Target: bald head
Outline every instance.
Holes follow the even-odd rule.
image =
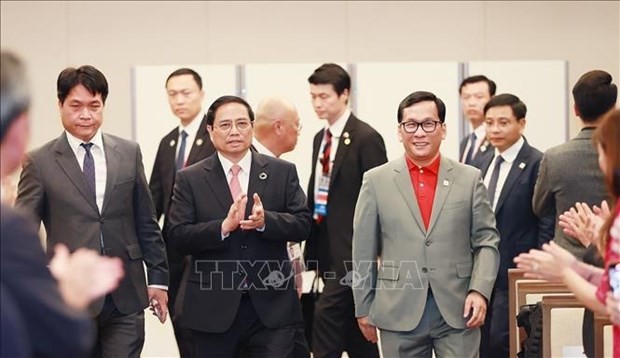
[[[291,151],[295,148],[301,126],[298,113],[294,104],[288,98],[277,96],[271,96],[261,100],[256,111],[256,118],[254,126],[254,132],[256,139],[278,157],[282,154]]]

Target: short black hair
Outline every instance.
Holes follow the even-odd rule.
[[[510,106],[512,110],[513,114],[518,121],[526,117],[527,109],[526,105],[516,96],[512,94],[506,93],[504,94],[500,94],[492,97],[487,103],[484,108],[484,116],[490,108],[502,106]]]
[[[576,107],[579,112],[579,117],[585,122],[594,122],[601,116],[606,113],[615,106],[617,98],[617,86],[612,83],[612,76],[607,72],[600,70],[594,70],[588,72],[581,76],[573,88],[572,91]]]
[[[57,81],[57,96],[62,105],[63,104],[71,90],[78,85],[84,86],[92,95],[101,94],[104,105],[107,98],[109,90],[108,87],[108,83],[102,72],[90,65],[85,65],[78,68],[69,67],[64,69],[59,75]]]
[[[425,91],[417,91],[412,93],[403,99],[399,105],[398,110],[397,117],[398,123],[402,123],[404,109],[409,107],[417,103],[428,101],[434,102],[436,105],[438,116],[441,122],[445,124],[445,118],[446,110],[444,102],[440,98],[436,97],[433,93]]]
[[[229,95],[225,95],[227,96],[222,96],[215,100],[210,106],[206,114],[207,126],[213,126],[217,110],[222,106],[229,103],[238,103],[244,105],[248,111],[248,115],[251,121],[254,122],[254,114],[250,106],[243,98],[235,96]]]
[[[179,68],[170,74],[167,78],[165,83],[166,87],[170,79],[173,77],[185,75],[191,75],[197,84],[200,90],[202,90],[203,85],[201,76],[195,71],[189,68]]]
[[[496,84],[494,81],[483,75],[477,75],[466,78],[462,81],[459,87],[459,94],[461,94],[462,90],[465,85],[481,82],[486,82],[488,86],[490,96],[494,96],[496,92]]]
[[[309,83],[314,85],[331,84],[338,96],[342,95],[345,89],[350,93],[351,81],[349,74],[339,65],[332,63],[326,63],[317,68],[308,79]]]

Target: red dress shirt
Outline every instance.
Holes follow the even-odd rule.
[[[412,184],[424,224],[426,229],[428,228],[432,212],[432,208],[434,199],[438,177],[438,172],[440,164],[440,156],[437,157],[431,164],[426,167],[420,167],[413,163],[410,158],[406,156],[406,160]]]

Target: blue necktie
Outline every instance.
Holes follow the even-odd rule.
[[[85,150],[85,154],[83,162],[83,171],[87,185],[91,192],[93,197],[96,202],[96,192],[95,175],[95,171],[94,160],[91,152],[91,148],[93,145],[93,143],[82,143],[80,144]]]
[[[488,190],[489,198],[491,206],[493,207],[497,185],[499,175],[500,167],[503,161],[503,157],[500,155],[496,158],[494,167],[490,180]]]
[[[474,151],[476,143],[477,137],[475,133],[471,133],[470,138],[469,145],[470,143],[469,149],[466,156],[465,160],[465,164],[470,164],[473,158]]]
[[[181,141],[179,149],[176,160],[176,169],[177,171],[183,168],[185,163],[185,154],[186,142],[188,134],[186,131],[182,130],[181,133]]]

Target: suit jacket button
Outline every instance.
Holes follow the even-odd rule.
[[[428,240],[425,242],[426,246],[430,246],[431,245],[431,241],[429,240]]]
[[[246,248],[247,250],[247,246],[245,245],[241,245],[241,249],[245,250]]]
[[[100,218],[100,223],[103,224],[104,222],[104,218]]]
[[[428,269],[425,267],[424,267],[420,270],[424,273],[427,273]]]

